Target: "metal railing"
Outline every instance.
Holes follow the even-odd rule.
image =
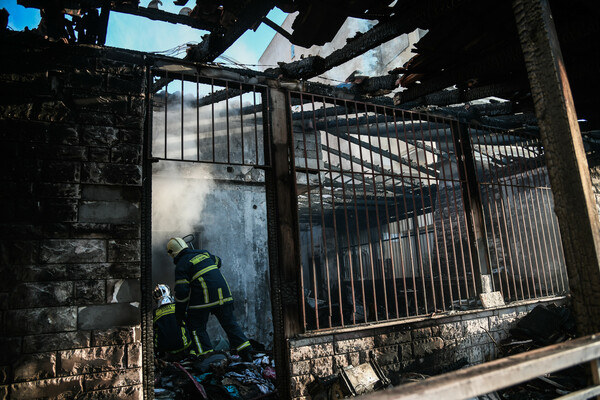
[[[541,149],[530,150],[534,138],[525,141],[517,136],[469,127],[472,142],[466,144],[456,132],[457,121],[388,107],[297,92],[289,92],[300,234],[304,330],[312,331],[478,307],[481,250],[474,234],[473,208],[482,208],[485,253],[490,262],[493,287],[509,301],[536,298],[564,293],[567,287],[556,221],[551,209],[552,199],[547,185]],[[466,159],[462,152],[470,152],[479,178],[474,187],[468,181]],[[474,195],[481,196],[481,205],[471,203]],[[504,168],[498,167],[498,156],[507,164]]]
[[[566,293],[568,289],[565,265],[557,219],[553,211],[553,199],[546,166],[544,152],[539,138],[527,133],[509,134],[479,127],[471,129],[470,135],[479,173],[478,180],[482,198],[485,217],[485,224],[491,261],[494,289],[502,292],[506,300],[522,300]]]
[[[264,167],[270,164],[268,152],[265,152],[266,134],[264,113],[267,100],[267,92],[265,86],[245,84],[220,78],[202,76],[194,69],[177,73],[157,68],[152,71],[165,85],[153,95],[152,138],[152,157],[157,159],[238,166]]]

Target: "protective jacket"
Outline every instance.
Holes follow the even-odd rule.
[[[176,265],[175,272],[175,286],[174,290],[176,305],[176,315],[179,320],[184,320],[187,309],[205,309],[218,306],[228,302],[232,302],[233,298],[229,286],[220,271],[221,262],[220,258],[204,250],[183,249],[173,260]]]
[[[184,326],[178,326],[175,316],[175,304],[168,304],[160,307],[154,311],[153,326],[154,324],[154,347],[156,351],[173,353],[177,353],[186,350],[192,343],[192,338],[188,329]]]

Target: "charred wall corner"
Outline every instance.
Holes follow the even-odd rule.
[[[0,101],[1,194],[0,199],[0,316],[2,323],[0,359],[0,398],[74,397],[89,398],[142,398],[142,345],[140,321],[140,237],[142,186],[142,150],[145,76],[142,57],[128,52],[89,46],[76,46],[46,41],[30,33],[5,32],[0,37],[0,82],[2,94]]]

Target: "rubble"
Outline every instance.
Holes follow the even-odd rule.
[[[547,306],[539,305],[519,321],[510,331],[510,336],[504,340],[500,342],[498,356],[503,357],[534,350],[538,348],[570,340],[576,337],[574,318],[566,306],[558,307],[553,305]],[[540,399],[552,399],[575,391],[587,387],[587,373],[585,365],[578,365],[570,368],[541,376],[534,380],[515,386],[498,391],[499,398],[511,400]]]
[[[170,356],[155,359],[155,383],[154,395],[156,399],[167,399],[176,400],[193,399],[228,400],[232,399],[239,400],[277,399],[275,364],[270,354],[266,352],[254,353],[252,362],[244,362],[239,356],[220,349],[203,356],[189,356],[179,361],[169,361]]]

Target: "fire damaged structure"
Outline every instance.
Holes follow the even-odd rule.
[[[274,397],[305,400],[326,377],[369,363],[385,381],[397,386],[407,372],[432,375],[496,359],[498,344],[519,319],[538,306],[562,305],[571,308],[579,337],[599,333],[600,243],[599,116],[598,83],[600,7],[591,1],[520,0],[488,2],[445,0],[379,2],[253,1],[195,2],[189,14],[177,15],[131,1],[17,0],[20,5],[42,9],[42,22],[36,31],[1,31],[0,137],[2,154],[0,317],[1,321],[0,398],[154,398],[155,366],[152,336],[153,286],[173,279],[163,249],[169,237],[193,234],[193,246],[219,254],[236,303],[238,318],[251,338],[266,345],[276,369]],[[212,62],[245,32],[265,22],[295,46],[308,47],[330,42],[348,17],[375,21],[369,30],[347,40],[347,44],[325,56],[309,56],[262,71],[222,67]],[[210,32],[181,59],[104,46],[109,15],[116,11],[189,26]],[[382,76],[366,77],[338,88],[309,80],[416,29],[421,29],[413,59]],[[161,193],[187,197],[188,206],[171,212],[163,225]],[[265,17],[275,7],[297,15],[289,32]],[[588,337],[570,347],[597,346],[598,338]],[[186,225],[172,223],[177,217],[189,221]]]

